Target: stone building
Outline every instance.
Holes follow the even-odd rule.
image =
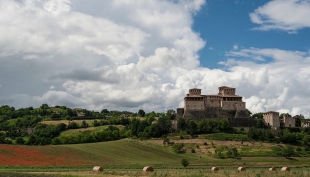
[[[250,116],[246,110],[246,103],[242,101],[242,96],[236,95],[236,89],[231,87],[223,86],[218,88],[219,90],[218,94],[204,95],[201,94],[201,89],[195,88],[189,90],[189,92],[184,99],[184,108],[177,108],[177,116],[180,118],[194,119],[215,118],[225,118],[240,117],[247,118]]]
[[[281,127],[296,127],[295,120],[296,119],[292,117],[287,114],[283,114],[283,119],[280,119],[279,116],[279,112],[272,111],[268,111],[270,112],[263,113],[263,118],[265,123],[272,128],[277,130]]]
[[[266,124],[267,125],[274,129],[276,129],[276,130],[280,128],[280,125],[279,112],[272,111],[268,111],[270,112],[263,113],[263,117],[264,121]]]
[[[301,127],[310,127],[310,121],[305,121],[307,122],[303,122],[301,125]]]
[[[283,114],[283,126],[286,127],[295,127],[296,125],[295,118],[292,117],[287,114]]]

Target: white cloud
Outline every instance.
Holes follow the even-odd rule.
[[[189,88],[198,87],[202,89],[204,94],[218,93],[217,88],[222,85],[237,87],[237,94],[243,95],[248,107],[253,113],[267,110],[286,110],[293,114],[300,113],[310,117],[307,94],[310,95],[310,56],[309,52],[297,51],[287,51],[275,48],[242,48],[234,46],[232,51],[226,52],[227,60],[220,62],[226,69],[212,69],[200,67],[198,52],[206,45],[199,35],[192,30],[193,16],[205,2],[201,0],[193,0],[165,1],[161,0],[143,1],[130,1],[126,0],[108,1],[98,1],[90,0],[86,5],[77,0],[47,1],[40,1],[32,0],[22,1],[0,0],[0,32],[7,35],[0,35],[0,45],[1,49],[0,58],[0,83],[6,87],[1,87],[0,98],[0,104],[10,104],[17,107],[38,106],[45,102],[51,105],[66,105],[70,107],[83,107],[89,109],[99,110],[104,108],[111,109],[136,111],[141,108],[147,111],[163,111],[183,105],[183,99]],[[92,7],[87,11],[86,6]]]
[[[234,44],[236,45],[233,45],[233,50],[238,50],[239,49],[238,45]]]
[[[32,0],[13,1],[9,0],[0,0],[0,31],[7,33],[0,36],[0,45],[3,49],[0,54],[0,60],[6,63],[6,69],[0,69],[0,82],[13,84],[19,91],[7,90],[0,95],[1,100],[20,98],[16,92],[27,94],[29,103],[36,104],[40,102],[47,102],[51,104],[65,104],[81,106],[92,109],[101,109],[105,107],[113,109],[138,109],[139,107],[147,109],[161,110],[174,107],[175,102],[163,103],[165,96],[158,90],[162,85],[173,83],[177,77],[188,70],[199,66],[198,56],[197,52],[204,47],[205,43],[191,28],[193,21],[192,17],[204,4],[205,0],[155,1],[139,1],[135,2],[122,0],[114,1],[105,1],[103,6],[98,6],[98,1],[88,1],[87,5],[92,7],[90,11],[85,10],[84,5],[74,0],[44,0],[40,1]],[[28,71],[9,80],[2,76],[11,74],[12,68],[21,72],[25,71],[25,66],[30,66]],[[31,67],[37,78],[31,79],[27,77],[31,71]],[[33,89],[31,93],[21,84]],[[105,13],[91,14],[99,10]],[[24,106],[24,102],[15,106],[19,107]],[[18,61],[23,64],[17,65]]]
[[[304,28],[310,28],[310,0],[273,0],[258,8],[253,12],[249,14],[252,22],[257,24],[260,26],[254,29],[266,31],[271,30],[282,30],[287,31],[294,34],[298,30]]]

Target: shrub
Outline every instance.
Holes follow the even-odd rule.
[[[180,153],[183,152],[182,147],[183,149],[183,145],[181,144],[174,144],[172,147],[174,152],[176,153]]]
[[[191,149],[191,153],[195,153],[197,152],[193,149]]]
[[[207,146],[208,145],[207,142],[204,142],[203,145]]]
[[[189,165],[189,161],[187,159],[183,159],[182,158],[181,163],[185,168]]]
[[[16,140],[16,144],[23,145],[25,142],[23,138],[21,137],[17,137]]]

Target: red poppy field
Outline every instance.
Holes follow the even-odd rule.
[[[140,141],[127,139],[115,141],[96,143],[83,144],[61,145],[39,146],[28,146],[12,145],[0,144],[0,166],[15,167],[13,166],[24,167],[86,167],[100,165],[107,167],[108,166],[112,168],[122,168],[141,167],[144,163],[159,164],[163,163],[168,164],[179,164],[181,157],[177,154],[161,149],[153,145],[149,145]]]
[[[0,165],[3,166],[85,166],[94,164],[98,163],[97,158],[94,158],[89,154],[86,155],[85,152],[81,152],[68,147],[58,146],[40,146],[36,147],[32,146],[22,146],[6,145],[0,144]]]

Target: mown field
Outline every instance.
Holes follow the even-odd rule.
[[[171,143],[184,145],[184,153],[175,153],[171,146],[163,145],[163,139],[144,140],[124,139],[116,141],[84,144],[65,145],[35,146],[0,145],[0,174],[10,172],[45,173],[46,175],[79,176],[237,176],[241,174],[236,171],[238,166],[243,166],[247,167],[247,172],[241,173],[246,176],[309,176],[310,157],[296,157],[286,158],[273,156],[272,147],[279,146],[285,146],[281,144],[240,141],[222,141],[206,139],[202,136],[196,139],[185,139],[171,138]],[[225,152],[225,148],[237,147],[240,157],[236,158],[217,158],[214,153],[222,148]],[[268,172],[268,168],[273,167],[277,167],[279,171],[282,166],[288,166],[292,168],[291,172]],[[152,166],[156,169],[154,173],[143,173],[141,171],[144,166]],[[92,167],[97,165],[102,166],[105,170],[100,173],[91,173]],[[185,169],[181,164],[181,159],[189,159],[190,165]],[[210,173],[211,166],[219,166],[221,170],[217,173]]]

